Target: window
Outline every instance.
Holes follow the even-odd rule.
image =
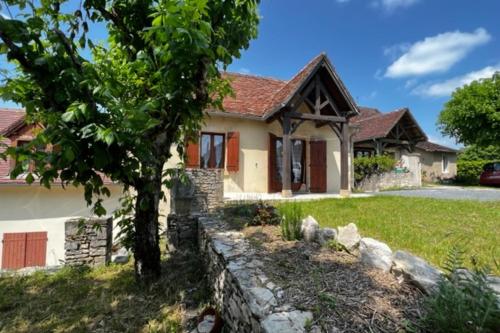
[[[305,182],[304,163],[305,145],[303,140],[295,139],[291,139],[291,182],[297,184],[301,184]],[[276,165],[278,169],[278,178],[281,183],[282,177],[282,166],[283,146],[282,139],[278,138],[276,141]]]
[[[443,154],[442,157],[442,169],[443,173],[447,173],[448,171],[448,156]]]
[[[201,133],[200,152],[200,168],[224,168],[224,153],[225,149],[224,144],[225,141],[224,134],[208,133]]]
[[[34,161],[27,159],[26,159],[21,162],[22,164],[22,169],[25,173],[34,171],[35,167]],[[24,147],[31,143],[31,141],[25,140],[19,140],[15,143],[17,147]],[[37,152],[43,151],[45,150],[45,146],[44,145],[40,145],[33,148],[32,149]],[[14,163],[13,162],[12,167],[14,167]]]

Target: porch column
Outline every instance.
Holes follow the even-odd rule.
[[[283,117],[283,121],[282,125],[283,129],[283,145],[282,168],[282,197],[292,197],[291,180],[291,121],[286,112]]]
[[[349,183],[349,151],[350,141],[349,136],[348,123],[344,123],[342,126],[341,139],[340,162],[340,192],[341,196],[349,196],[350,192]]]

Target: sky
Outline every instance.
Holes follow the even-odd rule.
[[[437,128],[436,121],[439,113],[455,88],[479,78],[490,77],[496,70],[500,71],[500,0],[262,0],[260,7],[261,19],[258,38],[252,41],[249,48],[229,67],[230,71],[278,78],[288,80],[321,51],[326,53],[358,105],[374,107],[386,112],[405,107],[409,108],[431,141],[457,148],[454,138],[443,137]],[[97,39],[106,37],[103,25],[91,27],[91,36]],[[9,102],[0,100],[0,106],[16,106]],[[7,68],[4,60],[0,59],[0,68]]]
[[[258,37],[242,55],[230,67],[230,71],[274,77],[288,80],[312,58],[321,52],[326,52],[340,76],[358,105],[374,107],[386,112],[403,107],[409,108],[431,141],[457,148],[454,139],[442,136],[436,126],[438,114],[455,88],[476,79],[492,76],[496,69],[500,72],[500,0],[269,0],[262,2],[260,8],[261,20]]]

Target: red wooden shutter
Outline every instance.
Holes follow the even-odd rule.
[[[277,174],[276,155],[276,143],[277,137],[273,134],[269,132],[269,139],[268,162],[268,193],[272,193],[281,191],[282,186],[281,182],[276,178],[278,178]]]
[[[310,144],[310,191],[314,193],[322,193],[326,192],[327,182],[326,147],[326,141],[311,141]]]
[[[47,232],[29,232],[26,236],[26,246],[25,267],[40,266],[46,266],[46,258],[47,236]]]
[[[230,172],[235,172],[239,171],[239,132],[229,132],[227,135],[227,170]]]
[[[199,146],[198,138],[194,139],[196,140],[191,140],[187,142],[186,149],[186,167],[189,168],[199,168],[200,165]]]
[[[26,245],[26,233],[4,233],[3,238],[2,263],[2,269],[17,269],[25,267],[24,265],[25,261]]]

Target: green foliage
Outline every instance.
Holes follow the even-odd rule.
[[[487,285],[487,269],[478,267],[472,259],[474,267],[470,272],[462,269],[464,253],[455,246],[451,251],[445,264],[446,274],[439,283],[437,291],[428,297],[425,302],[426,314],[423,320],[424,326],[434,333],[467,333],[474,332],[491,333],[500,331],[500,309],[496,293]]]
[[[459,153],[458,157],[458,161],[477,161],[481,160],[490,161],[500,160],[500,143],[496,146],[492,145],[485,147],[480,147],[476,145],[472,145],[467,147],[461,152]]]
[[[295,202],[287,203],[280,206],[279,211],[282,219],[280,224],[281,232],[283,239],[288,241],[300,239],[302,237],[301,232],[301,226],[304,215],[302,211],[302,206]]]
[[[164,164],[171,156],[171,147],[176,146],[179,154],[184,157],[184,139],[199,131],[205,108],[222,108],[222,99],[231,92],[229,82],[222,78],[219,69],[225,69],[256,36],[259,17],[257,12],[258,0],[221,1],[203,0],[85,0],[78,2],[66,0],[56,1],[6,0],[4,6],[14,6],[19,13],[15,18],[0,17],[0,53],[11,65],[0,85],[0,98],[22,105],[26,110],[26,122],[42,125],[32,144],[22,147],[8,147],[0,158],[12,157],[15,162],[11,177],[20,175],[28,160],[34,167],[33,175],[27,177],[28,182],[37,179],[48,188],[56,178],[66,185],[83,186],[87,203],[94,204],[94,214],[106,214],[102,201],[111,194],[103,181],[103,174],[124,186],[125,191],[133,188],[137,194],[134,207],[128,206],[123,209],[133,216],[133,226],[126,230],[146,233],[136,238],[135,249],[137,259],[149,256],[145,262],[137,264],[145,271],[149,270],[147,263],[155,265],[155,271],[159,274],[158,227],[158,202],[163,196],[161,182],[168,184],[168,173],[163,170]],[[107,41],[90,40],[89,30],[107,28]],[[53,146],[62,148],[40,151],[32,147]],[[149,234],[150,230],[156,230],[155,235]]]
[[[340,243],[336,240],[335,239],[331,239],[326,243],[326,247],[334,251],[343,251],[349,253],[350,253],[346,246]]]
[[[474,185],[479,184],[479,178],[483,170],[483,166],[489,161],[483,160],[469,161],[459,160],[457,162],[457,172],[456,181],[463,184]]]
[[[257,226],[258,225],[276,225],[280,224],[281,218],[276,208],[273,206],[262,201],[259,201],[255,206],[254,211],[254,215],[251,221],[247,225]]]
[[[381,174],[393,170],[396,164],[396,160],[390,156],[386,155],[380,155],[382,156],[362,157],[357,157],[353,159],[354,167],[354,171],[355,181],[359,182],[375,174]]]
[[[455,138],[460,142],[466,145],[476,145],[481,147],[485,147],[491,145],[498,146],[500,141],[500,106],[500,74],[496,73],[492,78],[479,80],[475,81],[456,90],[441,112],[438,119],[438,126],[443,134]]]

